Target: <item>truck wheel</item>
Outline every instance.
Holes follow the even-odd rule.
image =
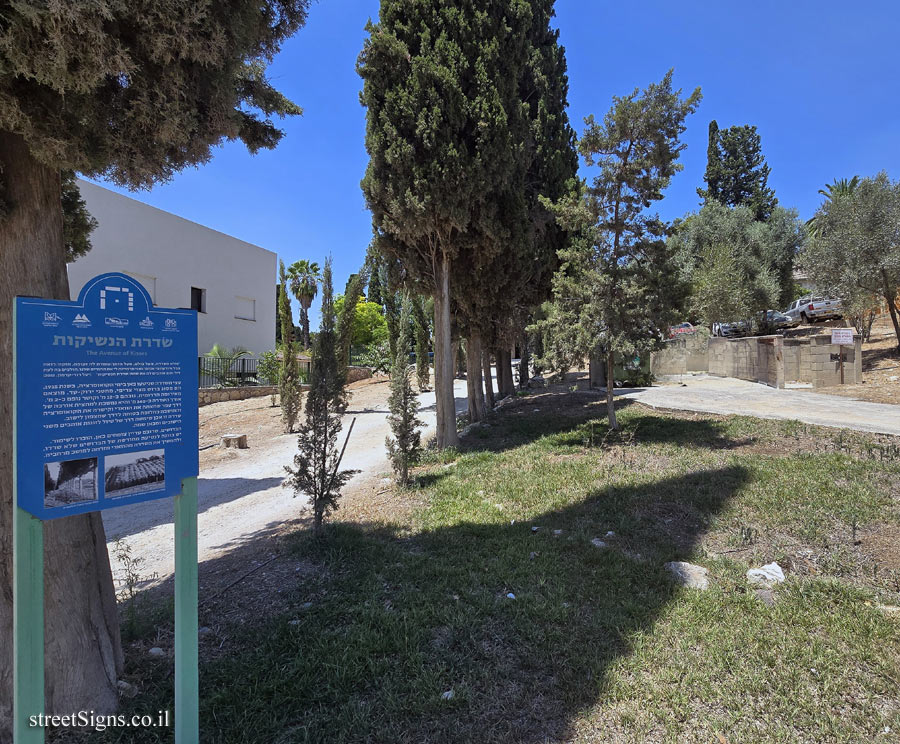
[[[809,324],[809,320],[807,315],[805,314],[807,313],[801,313],[801,319],[804,324]]]

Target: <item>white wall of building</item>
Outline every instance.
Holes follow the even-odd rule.
[[[203,291],[203,312],[199,312],[199,353],[206,353],[216,342],[229,347],[241,345],[257,355],[275,346],[276,253],[269,251],[80,179],[79,186],[88,210],[100,223],[91,236],[92,251],[68,266],[71,297],[75,299],[86,282],[98,274],[113,271],[126,273],[142,283],[159,307],[191,308],[192,287]]]

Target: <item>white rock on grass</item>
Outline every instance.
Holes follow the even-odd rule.
[[[515,600],[516,599],[516,595],[514,593],[510,592],[511,593],[507,593],[506,597],[511,600]]]
[[[601,548],[606,548],[608,544],[599,538],[592,538],[591,543],[594,547]]]
[[[446,701],[451,701],[455,696],[455,691],[452,689],[446,691],[441,694],[441,700]]]
[[[165,651],[159,647],[153,647],[149,649],[148,654],[155,657],[162,657],[166,655]]]
[[[698,565],[680,561],[673,562],[667,562],[664,566],[675,578],[682,585],[691,588],[702,590],[706,590],[709,586],[708,569]]]
[[[760,568],[748,570],[746,575],[749,582],[752,584],[771,586],[785,581],[785,576],[782,569],[775,561]]]

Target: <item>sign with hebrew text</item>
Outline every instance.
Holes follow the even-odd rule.
[[[76,302],[17,297],[14,310],[15,440],[16,491],[19,506],[43,520],[172,496],[181,491],[181,479],[198,475],[198,407],[197,316],[194,310],[156,308],[143,285],[123,274],[109,272],[86,283]]]

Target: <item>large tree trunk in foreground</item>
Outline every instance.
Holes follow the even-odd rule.
[[[492,410],[496,403],[494,394],[491,371],[490,351],[486,348],[483,348],[482,352],[483,374],[486,403],[486,407]]]
[[[482,384],[482,346],[480,336],[474,332],[469,335],[466,344],[466,373],[469,417],[470,423],[481,421],[485,415],[485,402]]]
[[[16,294],[61,299],[69,299],[63,242],[59,173],[35,162],[20,136],[0,132],[0,164],[9,214],[0,224],[0,458],[0,658],[0,742],[10,739],[13,690],[12,521],[12,304]],[[117,677],[123,665],[115,597],[104,530],[99,513],[55,519],[44,524],[45,573],[45,647],[46,713],[68,713],[82,709],[108,714],[117,707]]]
[[[610,429],[614,430],[618,430],[618,424],[616,418],[614,399],[614,353],[611,349],[607,351],[607,368],[606,381],[608,421]]]
[[[895,304],[897,297],[891,292],[886,269],[882,269],[883,289],[884,296],[887,303],[890,314],[895,331],[898,349],[900,349],[900,320],[898,318],[897,308]]]
[[[449,280],[449,262],[446,255],[442,255],[435,267],[434,324],[434,360],[437,428],[436,436],[438,448],[443,448],[458,445],[459,440],[456,428],[456,418],[454,392],[454,370],[455,364],[451,339],[450,297]]]

